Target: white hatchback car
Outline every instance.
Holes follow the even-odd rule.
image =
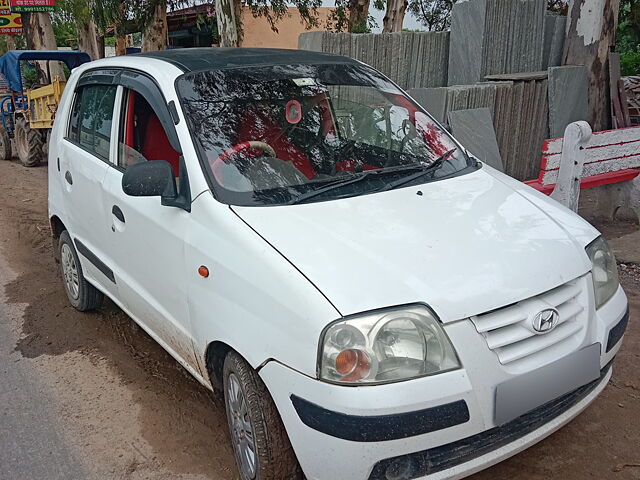
[[[78,310],[96,309],[107,294],[205,386],[223,388],[236,462],[242,479],[368,479],[459,478],[500,461],[551,434],[587,407],[605,387],[628,320],[627,299],[618,282],[615,260],[600,234],[581,218],[541,194],[477,161],[411,99],[378,71],[348,58],[306,51],[243,49],[184,49],[105,59],[80,66],[71,75],[57,114],[49,148],[49,213],[68,297]]]

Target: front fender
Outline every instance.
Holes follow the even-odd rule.
[[[208,192],[199,196],[192,205],[192,226],[186,234],[185,249],[189,302],[189,311],[196,352],[201,370],[206,372],[205,353],[208,345],[214,341],[222,342],[239,352],[255,369],[271,358],[309,376],[316,376],[318,342],[323,328],[332,321],[340,317],[339,313],[312,283],[285,258],[236,215],[228,206],[220,204]],[[202,264],[211,272],[205,279],[197,273]]]

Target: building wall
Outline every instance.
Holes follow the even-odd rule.
[[[318,8],[318,15],[319,27],[306,30],[298,11],[295,7],[289,8],[289,13],[281,21],[277,23],[278,33],[272,31],[266,19],[262,17],[254,18],[249,8],[244,6],[243,10],[242,19],[244,32],[243,47],[280,48],[297,49],[299,34],[310,31],[326,30],[326,23],[332,9],[325,7]]]

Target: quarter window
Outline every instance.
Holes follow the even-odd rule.
[[[96,85],[83,87],[77,92],[69,127],[68,138],[90,152],[103,159],[109,159],[110,141],[116,92],[117,86]]]

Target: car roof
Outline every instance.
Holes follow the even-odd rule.
[[[255,48],[244,48],[206,47],[204,48],[182,48],[136,54],[130,56],[138,56],[158,59],[171,63],[185,72],[204,70],[211,70],[245,66],[262,66],[292,64],[335,63],[357,63],[357,61],[348,57],[327,53],[302,50]]]

